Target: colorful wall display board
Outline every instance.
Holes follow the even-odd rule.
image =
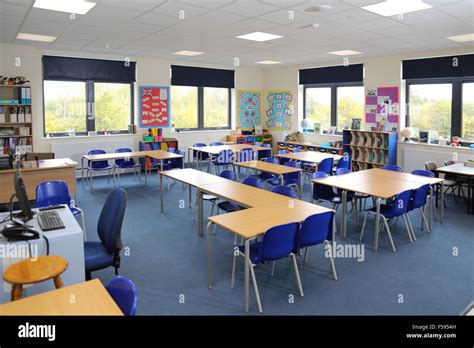
[[[238,93],[239,98],[238,111],[238,125],[240,125],[240,128],[245,130],[254,129],[255,125],[261,125],[262,103],[262,95],[261,91],[253,90],[239,90]]]
[[[267,99],[267,105],[266,114],[267,118],[266,125],[268,129],[279,130],[286,130],[291,129],[291,117],[293,113],[293,104],[292,106],[293,96],[290,90],[272,90],[268,92]]]
[[[139,91],[139,95],[140,111],[139,115],[140,119],[140,128],[165,128],[170,127],[170,86],[140,86]]]
[[[377,88],[366,88],[366,108],[365,112],[366,118],[366,130],[391,131],[398,131],[399,113],[399,102],[398,87],[379,87]]]

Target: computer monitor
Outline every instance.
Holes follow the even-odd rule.
[[[22,220],[26,221],[32,219],[34,214],[31,209],[31,208],[25,187],[22,175],[19,169],[15,172],[14,183],[15,195],[21,210],[21,216],[17,216]],[[13,211],[13,203],[11,209]]]

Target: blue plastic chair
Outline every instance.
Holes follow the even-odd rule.
[[[129,279],[121,276],[117,276],[117,277],[113,279],[106,285],[106,289],[115,302],[123,313],[124,315],[129,316],[135,316],[136,312],[137,302],[138,298],[138,294],[137,289],[134,283]]]
[[[92,172],[108,171],[108,182],[110,182],[110,175],[112,172],[112,176],[114,185],[115,185],[115,165],[109,165],[108,161],[104,160],[105,161],[88,161],[87,173],[89,174],[90,187],[92,191],[93,177]],[[88,155],[95,155],[106,154],[106,151],[98,149],[94,150],[88,151]]]
[[[342,202],[342,194],[334,192],[333,187],[317,183],[313,183],[313,190],[311,198],[311,204],[316,200],[316,204],[323,202],[328,202],[332,204],[332,209],[337,210],[339,206]],[[329,176],[326,172],[321,172],[317,171],[312,175],[312,179],[320,179],[325,178]],[[354,196],[347,194],[347,203],[352,202]]]
[[[254,187],[262,189],[264,185],[263,184],[262,180],[256,177],[251,177],[251,176],[246,178],[241,182],[244,184]]]
[[[211,146],[221,146],[225,144],[222,142],[214,141],[216,142],[212,142],[208,145]]]
[[[433,178],[435,177],[434,173],[430,172],[432,171],[422,170],[413,170],[411,173],[411,174],[423,176]]]
[[[400,166],[387,164],[383,166],[383,169],[397,172],[403,172],[403,170]]]
[[[117,175],[118,184],[120,185],[120,174],[118,170],[119,169],[134,169],[133,174],[134,172],[134,180],[136,175],[138,176],[140,182],[141,180],[140,174],[141,170],[141,166],[140,163],[134,162],[136,161],[132,158],[127,160],[125,159],[119,159],[115,160],[115,172]],[[132,152],[132,149],[128,148],[120,148],[115,150],[115,153],[127,153]]]
[[[208,172],[210,172],[212,167],[213,168],[216,175],[218,175],[219,168],[222,167],[229,167],[233,162],[233,151],[229,149],[225,149],[227,150],[221,150],[217,156],[213,156],[210,161],[209,164]]]
[[[296,198],[296,191],[290,187],[289,186],[279,185],[278,186],[274,186],[271,190],[271,192],[279,194],[292,198]]]
[[[209,157],[208,153],[203,152],[199,151],[193,150],[192,157],[193,164],[195,163],[199,164],[198,165],[204,161],[206,161],[210,158]],[[196,143],[191,147],[195,147],[197,148],[201,147],[205,147],[208,146],[204,143]]]
[[[287,162],[291,160],[288,159],[279,157],[278,156],[280,164],[283,165]],[[281,155],[287,154],[289,153],[288,150],[287,150],[281,149],[283,150],[278,150],[278,154]]]
[[[391,235],[389,226],[388,221],[399,216],[403,217],[406,226],[410,241],[413,242],[413,240],[409,223],[407,220],[407,214],[409,207],[409,203],[412,196],[413,192],[412,190],[406,190],[396,196],[393,200],[393,204],[381,204],[380,209],[380,216],[382,219],[385,228],[388,234],[393,251],[396,252],[396,249]],[[376,216],[376,207],[366,210],[367,212],[365,217],[360,235],[360,240],[362,241],[363,236],[366,224],[367,218],[370,214]],[[383,227],[380,230],[380,234],[384,229]],[[375,247],[378,248],[377,244]]]
[[[336,175],[343,175],[351,173],[351,170],[347,168],[338,168],[336,171]]]
[[[295,255],[294,252],[296,245],[296,237],[299,229],[299,225],[296,221],[291,223],[285,224],[273,227],[267,230],[264,234],[261,241],[250,244],[250,270],[258,306],[259,312],[263,312],[258,286],[256,280],[254,268],[259,265],[269,261],[273,262],[284,258],[291,257],[293,261],[297,284],[301,297],[305,296],[304,295]],[[245,246],[238,246],[239,253],[234,253],[233,260],[231,282],[231,288],[234,288],[236,261],[237,256],[241,256],[245,258]]]
[[[83,234],[84,240],[87,240],[85,217],[83,210],[75,205],[75,202],[71,196],[70,196],[67,183],[58,180],[56,181],[49,181],[41,183],[36,187],[36,207],[38,208],[51,206],[63,204],[67,205],[74,216],[81,216],[82,220],[82,224]]]
[[[341,158],[340,158],[336,165],[335,169],[333,170],[333,174],[334,173],[339,169],[343,168],[351,170],[351,166],[352,156],[350,155],[345,155]]]
[[[256,146],[261,146],[262,145],[261,142],[257,142],[255,141],[251,143],[251,145]]]
[[[299,148],[297,147],[296,147],[292,149],[293,154],[294,153],[298,153],[303,151]]]
[[[235,203],[229,201],[225,201],[217,204],[218,208],[217,211],[219,215],[219,210],[222,210],[228,213],[245,209],[246,208]],[[234,172],[230,170],[225,170],[220,173],[220,176],[229,180],[235,181],[237,180],[236,176]]]
[[[334,231],[334,212],[330,211],[325,213],[315,214],[307,217],[303,223],[298,233],[296,249],[294,250],[294,254],[298,254],[301,249],[305,249],[304,262],[306,263],[308,259],[309,253],[308,251],[310,246],[318,245],[324,243],[325,245],[325,250],[328,250],[332,272],[335,280],[338,280],[332,252],[332,243]]]
[[[109,194],[105,202],[100,215],[97,227],[98,234],[100,241],[88,241],[84,242],[86,280],[91,279],[91,272],[103,269],[112,266],[115,268],[115,273],[117,276],[120,265],[120,250],[122,249],[121,232],[122,224],[125,212],[127,197],[126,191],[121,188],[115,188]]]
[[[301,171],[292,173],[284,174],[283,175],[283,185],[293,187],[299,192],[300,194],[302,189],[301,184],[301,175],[302,175]],[[301,168],[301,162],[292,161],[288,161],[283,165],[290,167],[297,168]],[[281,180],[277,177],[267,180],[267,183],[272,184],[270,185],[276,186],[281,185]]]
[[[431,185],[427,184],[420,187],[414,191],[412,196],[410,200],[407,215],[408,219],[408,223],[412,233],[413,239],[416,240],[416,235],[413,227],[410,220],[408,213],[417,209],[421,211],[422,223],[421,227],[426,226],[428,232],[431,232],[429,225],[427,222],[425,211],[425,207],[427,203],[427,198],[430,194],[430,186]]]
[[[262,147],[269,148],[269,150],[262,150],[258,151],[258,158],[259,160],[263,160],[267,158],[271,157],[271,144],[263,144]]]
[[[318,166],[317,167],[317,171],[320,172],[324,172],[328,174],[329,176],[332,172],[333,168],[334,158],[332,157],[328,158],[326,158],[320,162]]]
[[[238,162],[243,162],[250,161],[254,159],[254,153],[252,149],[250,148],[243,148],[245,149],[241,149],[238,153]]]

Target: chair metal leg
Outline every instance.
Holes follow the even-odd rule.
[[[393,251],[394,252],[396,252],[396,250],[390,231],[387,220],[382,216],[383,220],[385,224],[385,228],[386,227],[389,238]]]
[[[427,222],[426,215],[424,211],[424,209],[419,209],[421,210],[422,222],[422,226],[424,222],[424,224],[426,227],[428,232],[431,233],[431,230],[428,223]]]
[[[295,254],[292,253],[291,256],[293,260],[294,267],[297,284],[299,292],[301,297],[304,297],[304,295],[301,281],[296,258]]]
[[[338,280],[337,274],[335,266],[334,258],[332,252],[332,244],[328,241],[326,239],[325,243],[326,247],[329,252],[329,256],[330,260],[331,270],[333,274],[335,280]]]
[[[410,228],[412,235],[412,236],[415,242],[417,240],[416,237],[415,231],[412,225],[410,217],[408,213],[406,215],[408,224]]]
[[[358,240],[362,241],[364,233],[367,220],[369,214],[368,212],[365,216],[362,227],[360,235],[360,239]]]
[[[271,276],[272,276],[273,278],[275,269],[276,261],[273,261],[272,264]]]
[[[232,266],[231,283],[231,288],[234,289],[235,281],[235,274],[236,262],[237,256],[234,251],[234,253]]]
[[[410,241],[412,243],[414,242],[411,231],[411,229],[407,221],[407,214],[403,214],[405,215],[402,215],[403,221],[404,219],[405,226],[406,226]]]
[[[304,263],[307,263],[308,262],[309,254],[309,247],[307,247],[305,248],[304,257]]]
[[[249,266],[250,268],[252,280],[254,287],[255,294],[256,296],[259,313],[263,313],[263,311],[259,293],[258,286],[256,280],[254,269],[254,266],[251,262]]]

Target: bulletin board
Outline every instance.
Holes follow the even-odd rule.
[[[239,90],[238,93],[239,98],[238,111],[238,120],[237,122],[241,129],[247,130],[250,129],[254,129],[254,125],[261,125],[262,103],[262,92],[255,90]]]
[[[366,93],[366,108],[365,112],[366,118],[366,130],[393,131],[398,131],[399,115],[399,92],[398,87],[379,87],[377,88],[367,88]]]
[[[140,124],[140,128],[166,128],[170,127],[170,86],[139,86],[139,94],[140,112],[139,110]]]
[[[266,125],[268,129],[277,130],[286,130],[291,129],[291,117],[293,113],[293,96],[290,90],[270,90],[267,95],[267,105],[266,114],[267,118]]]

